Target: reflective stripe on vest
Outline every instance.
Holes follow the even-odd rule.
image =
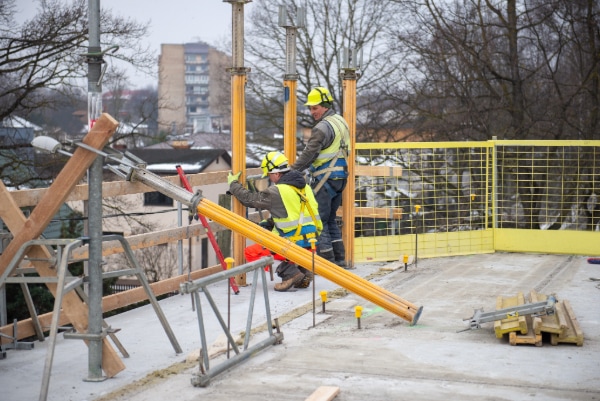
[[[326,148],[321,150],[318,156],[313,163],[312,166],[315,170],[319,167],[336,157],[337,155],[339,159],[345,159],[347,155],[345,148],[350,145],[349,128],[343,117],[337,114],[333,114],[324,118],[332,127],[334,132],[334,141]]]
[[[322,224],[319,215],[316,214],[317,223],[320,227],[316,227],[314,222],[308,211],[302,211],[302,203],[299,195],[292,186],[285,184],[277,184],[283,203],[288,215],[286,218],[274,218],[275,226],[284,236],[293,235],[300,225],[303,234],[310,232],[316,232],[322,230]],[[313,211],[318,211],[318,204],[311,189],[307,186],[304,193]]]

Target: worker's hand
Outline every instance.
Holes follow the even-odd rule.
[[[233,174],[230,172],[229,171],[228,180],[228,184],[231,185],[231,183],[235,181],[239,181],[239,180],[241,173],[241,172],[236,173],[238,174]]]
[[[274,221],[272,218],[268,218],[259,222],[259,226],[266,229],[270,231],[272,231],[274,227]]]
[[[197,220],[198,220],[198,215],[196,211],[195,213],[191,207],[188,211],[188,220],[190,225],[194,219]]]

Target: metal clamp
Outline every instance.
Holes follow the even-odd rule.
[[[508,308],[501,309],[491,312],[484,312],[482,308],[474,310],[473,316],[469,318],[463,319],[463,321],[468,321],[469,327],[458,332],[479,329],[482,323],[512,318],[517,318],[522,315],[531,315],[538,316],[553,315],[555,312],[555,305],[557,301],[555,297],[551,295],[546,301],[526,304]]]

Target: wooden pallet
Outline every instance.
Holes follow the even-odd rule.
[[[528,330],[528,334],[519,334],[515,331],[509,333],[509,341],[510,345],[529,344],[541,347],[542,345],[542,334],[537,334],[532,330]],[[532,327],[532,316],[526,316],[526,320],[528,327]]]
[[[576,317],[572,309],[570,304],[567,300],[563,300],[560,304],[560,308],[556,308],[557,314],[562,315],[558,318],[564,321],[567,327],[561,334],[551,334],[550,339],[552,345],[557,345],[560,343],[573,343],[579,346],[583,346],[583,334]]]
[[[494,321],[494,330],[497,338],[502,338],[504,334],[518,331],[522,334],[528,334],[528,328],[525,316],[516,315],[514,316],[508,316],[504,319]],[[513,297],[497,297],[496,310],[519,306],[525,304],[525,299],[523,293],[519,292],[517,296]]]
[[[556,334],[560,336],[567,329],[567,325],[564,319],[564,314],[558,314],[559,309],[562,310],[562,307],[558,301],[555,306],[556,313],[554,315],[538,316],[533,319],[533,329],[536,334],[540,334],[543,332]],[[534,289],[530,293],[530,298],[532,303],[539,302],[543,302],[548,299],[548,295],[537,293]]]
[[[583,346],[583,333],[579,325],[570,303],[567,300],[557,301],[555,307],[555,312],[553,315],[539,316],[526,316],[526,324],[528,328],[527,332],[523,334],[518,334],[517,329],[509,332],[509,342],[511,345],[526,344],[532,344],[536,346],[542,346],[543,333],[550,333],[550,344],[555,345],[562,343],[573,343],[579,346]],[[545,302],[549,297],[532,290],[530,293],[530,303]],[[505,326],[505,330],[509,330],[509,326]],[[495,324],[500,323],[500,321],[496,321]],[[513,298],[510,302],[514,302]]]

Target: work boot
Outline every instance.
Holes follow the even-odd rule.
[[[329,249],[331,250],[325,251],[319,251],[317,252],[319,256],[329,261],[330,262],[335,263],[335,259],[334,255],[333,250]]]
[[[341,240],[337,240],[332,242],[332,245],[335,263],[339,266],[343,268],[346,268],[345,256],[345,248],[343,243]]]
[[[306,270],[303,279],[294,285],[294,288],[308,288],[313,279],[314,275],[311,271]]]
[[[284,280],[280,283],[276,283],[274,287],[275,292],[276,291],[283,292],[288,291],[291,287],[300,282],[304,278],[304,274],[300,272],[298,272],[298,273],[289,279],[285,280]]]

